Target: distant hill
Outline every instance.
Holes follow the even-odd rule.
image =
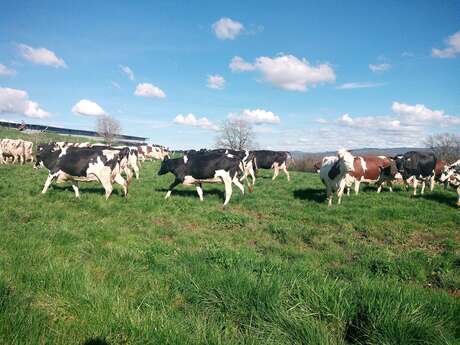
[[[399,154],[403,154],[409,151],[427,151],[430,149],[424,148],[418,148],[401,147],[397,148],[365,148],[349,150],[355,155],[376,155],[395,156]],[[313,152],[294,151],[290,151],[294,159],[309,157],[321,157],[325,156],[336,155],[336,151]]]

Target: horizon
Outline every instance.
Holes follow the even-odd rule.
[[[97,116],[109,115],[122,122],[122,134],[146,137],[153,143],[181,149],[213,147],[219,124],[228,119],[242,119],[252,123],[259,148],[317,153],[339,149],[422,147],[426,136],[443,132],[460,133],[460,82],[457,74],[460,69],[460,26],[458,22],[460,3],[456,1],[362,3],[358,1],[311,3],[292,1],[289,6],[272,1],[265,2],[263,7],[239,1],[227,4],[207,2],[127,3],[115,2],[110,4],[86,2],[64,4],[52,1],[44,3],[6,3],[0,17],[0,120],[95,131]]]

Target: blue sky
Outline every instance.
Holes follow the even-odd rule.
[[[0,14],[0,118],[10,121],[22,121],[94,130],[97,117],[105,112],[121,121],[124,133],[149,137],[151,142],[164,144],[173,148],[212,147],[220,124],[227,119],[241,119],[252,122],[259,147],[310,151],[333,150],[338,148],[420,146],[427,134],[442,132],[460,133],[460,1],[314,1],[220,2],[216,1],[114,2],[23,2],[3,2]]]

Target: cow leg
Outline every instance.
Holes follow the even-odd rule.
[[[355,182],[354,189],[355,195],[358,195],[360,187],[360,183],[357,179]]]
[[[346,187],[347,191],[347,196],[350,196],[350,188],[351,190],[350,186],[348,186]]]
[[[388,181],[387,182],[389,187],[389,191],[392,192],[393,192],[392,183],[392,181],[390,180]]]
[[[224,184],[225,190],[225,200],[223,206],[226,206],[230,200],[232,193],[232,180],[229,173],[225,171],[217,171],[215,176],[218,177],[220,177]]]
[[[460,208],[460,185],[457,189],[457,197],[458,195],[457,202],[457,206],[459,206]]]
[[[430,177],[430,191],[433,192],[435,185],[435,177],[434,175]]]
[[[413,186],[414,190],[413,195],[416,196],[417,194],[417,189],[418,181],[415,177],[413,180]]]
[[[135,173],[135,176],[138,181],[139,177],[139,169],[137,165],[135,165],[134,164],[133,169]]]
[[[78,198],[80,198],[79,190],[78,186],[78,182],[72,182],[72,187],[75,193],[75,197]]]
[[[331,189],[329,188],[331,187],[327,187],[326,190],[328,202],[328,207],[331,207],[332,206],[332,202],[333,194]]]
[[[103,187],[105,191],[105,194],[106,200],[109,198],[113,190],[113,187],[109,176],[97,176]]]
[[[201,202],[202,200],[203,202],[203,193],[202,184],[200,183],[201,184],[197,184],[196,187],[197,192]]]
[[[167,193],[165,197],[165,199],[168,199],[170,196],[172,191],[177,185],[181,183],[181,181],[180,181],[176,179],[176,181],[175,179],[171,185],[170,185]]]
[[[131,170],[130,168],[126,166],[123,170],[125,173],[127,177],[127,183],[130,184],[133,175]],[[118,173],[117,175],[119,175]],[[120,176],[121,178],[121,175]]]
[[[244,188],[243,183],[242,185],[238,179],[237,174],[235,174],[235,176],[232,181],[240,190],[243,195],[244,195]],[[249,187],[250,189],[250,186],[247,178],[248,189]]]
[[[127,197],[128,193],[128,187],[129,181],[128,183],[118,172],[115,176],[114,180],[115,182],[123,187],[124,196]],[[131,179],[129,178],[133,176],[131,174],[130,177],[128,175],[128,181]],[[129,169],[128,169],[129,171],[131,170]]]
[[[290,176],[286,166],[286,164],[284,161],[282,165],[281,164],[281,169],[283,170],[287,177],[287,180],[290,181]]]
[[[54,180],[58,177],[59,173],[51,174],[51,172],[48,176],[43,189],[41,193],[44,194],[46,193],[49,187],[53,181]]]
[[[422,180],[421,195],[424,195],[424,191],[426,186],[426,181],[424,180],[426,179]]]
[[[274,174],[272,178],[272,180],[275,180],[279,173],[279,167],[278,163],[275,162],[273,165],[274,170]]]

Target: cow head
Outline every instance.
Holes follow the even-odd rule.
[[[398,155],[394,157],[393,158],[393,159],[395,163],[397,172],[399,172],[401,174],[405,173],[404,172],[404,156],[402,155]]]
[[[338,156],[340,164],[343,169],[340,169],[346,172],[354,171],[354,156],[348,151],[344,149],[340,149],[338,152]]]
[[[158,170],[158,175],[163,175],[169,172],[171,172],[172,164],[172,160],[168,158],[165,158],[162,162],[160,168],[159,172]]]

